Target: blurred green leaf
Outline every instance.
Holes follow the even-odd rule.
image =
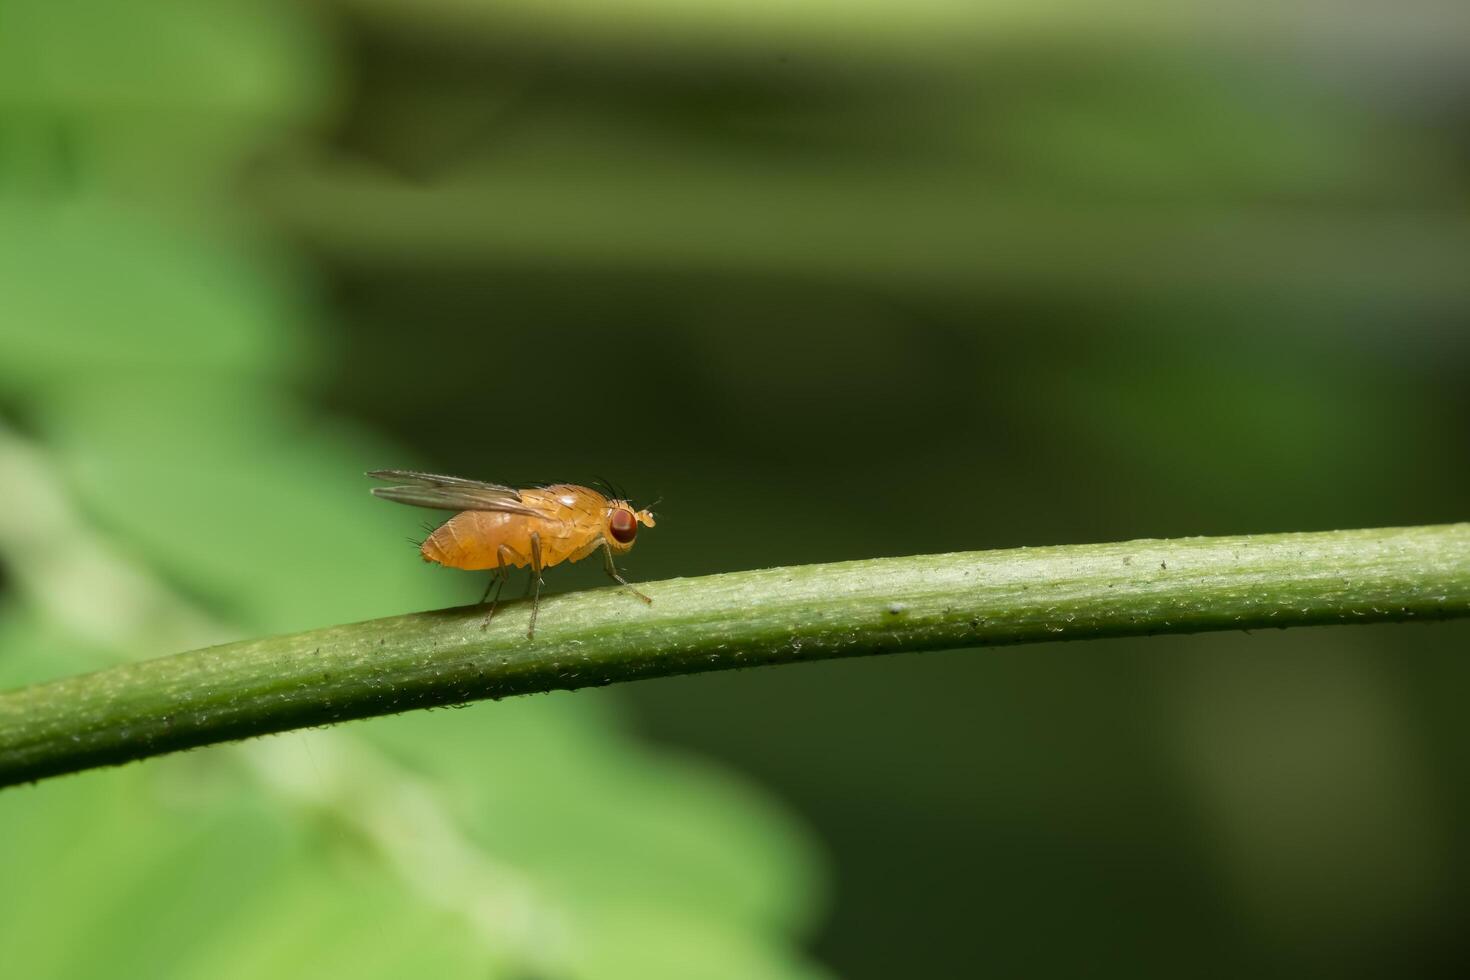
[[[239,211],[221,196],[247,151],[286,122],[319,111],[331,98],[331,60],[309,12],[290,4],[148,2],[118,10],[32,3],[8,6],[0,46],[0,176],[21,192],[0,200],[0,282],[6,283],[0,345],[0,403],[27,427],[25,458],[0,460],[8,500],[46,504],[31,535],[22,515],[7,523],[0,563],[24,563],[0,597],[0,680],[6,686],[104,663],[182,633],[286,630],[437,604],[471,577],[432,574],[403,540],[412,516],[371,501],[362,470],[409,462],[402,451],[308,409],[290,387],[326,361],[311,300],[278,249],[250,235]],[[703,934],[770,977],[815,975],[794,948],[818,901],[816,862],[792,820],[752,788],[717,770],[655,755],[622,729],[603,695],[408,719],[385,719],[360,731],[259,742],[6,794],[0,801],[0,971],[9,976],[264,976],[689,977],[709,965],[712,952],[688,937]],[[749,975],[731,958],[720,975]],[[119,628],[98,632],[96,614]],[[23,452],[8,434],[2,452]]]
[[[78,398],[104,398],[109,386],[123,385],[142,395],[141,411],[170,397],[170,386],[216,384],[225,373],[257,381],[289,374],[311,357],[312,346],[302,329],[307,319],[293,284],[224,233],[172,227],[121,206],[90,203],[61,207],[0,205],[0,281],[5,281],[5,329],[0,332],[0,382],[10,392],[62,387]]]

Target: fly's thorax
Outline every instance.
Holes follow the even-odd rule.
[[[603,514],[609,503],[601,494],[588,488],[570,484],[555,484],[521,491],[522,501],[531,508],[540,512],[550,519],[576,524],[600,526]]]

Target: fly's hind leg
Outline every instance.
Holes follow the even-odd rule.
[[[540,536],[538,532],[532,531],[530,535],[531,557],[531,579],[528,585],[528,592],[533,592],[531,617],[527,635],[529,639],[534,639],[534,632],[539,610],[539,596],[541,587],[544,583],[542,577],[543,566]]]
[[[509,550],[504,544],[497,549],[497,568],[492,574],[481,600],[481,605],[485,604],[486,599],[490,598],[492,586],[494,589],[494,597],[490,602],[490,609],[485,619],[481,625],[482,630],[487,628],[495,614],[501,592],[510,573],[510,568],[506,560]]]
[[[605,540],[603,544],[605,560],[605,569],[608,575],[633,594],[648,604],[652,603],[652,598],[642,592],[628,582],[621,575],[614,564],[612,550]]]

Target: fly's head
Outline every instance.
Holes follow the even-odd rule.
[[[621,553],[630,550],[634,544],[639,524],[652,529],[655,525],[655,520],[649,509],[636,510],[626,501],[619,500],[610,502],[605,521],[605,539],[614,552]]]

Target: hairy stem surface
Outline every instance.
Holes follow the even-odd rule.
[[[907,557],[761,570],[639,584],[655,601],[648,606],[616,587],[545,598],[534,642],[526,639],[528,603],[504,603],[489,627],[477,606],[438,610],[216,646],[0,693],[0,786],[251,736],[431,706],[677,674],[881,653],[1149,634],[1470,616],[1470,523],[1426,527],[1126,542]]]

